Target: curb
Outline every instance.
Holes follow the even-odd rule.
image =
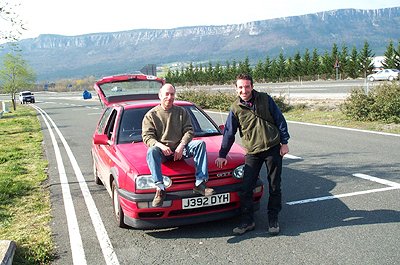
[[[1,261],[0,265],[12,265],[14,253],[16,248],[16,244],[14,241],[6,240],[0,240],[0,261]]]

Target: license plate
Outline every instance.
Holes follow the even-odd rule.
[[[225,193],[221,194],[218,194],[206,197],[200,197],[188,198],[182,199],[182,209],[189,209],[205,207],[213,206],[215,205],[226,204],[230,202],[230,193]]]

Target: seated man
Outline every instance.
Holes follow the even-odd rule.
[[[147,152],[147,162],[156,186],[156,193],[152,203],[153,208],[162,206],[166,193],[161,171],[161,163],[170,159],[174,161],[193,156],[196,169],[196,179],[194,191],[204,196],[210,196],[214,194],[213,188],[207,188],[206,183],[208,179],[208,171],[206,147],[204,141],[198,140],[192,140],[194,134],[193,129],[189,115],[184,108],[174,105],[175,94],[176,90],[172,84],[166,84],[159,90],[160,105],[155,107],[148,111],[143,120],[142,125],[142,135],[143,141],[149,148]]]

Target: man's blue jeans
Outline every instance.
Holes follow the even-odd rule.
[[[191,140],[185,147],[183,154],[183,158],[187,158],[192,157],[194,158],[195,167],[196,171],[195,175],[196,179],[196,182],[207,181],[208,179],[208,163],[207,158],[206,145],[204,141],[200,140]],[[156,147],[149,147],[147,153],[147,162],[154,181],[156,184],[163,183],[163,179],[161,169],[161,163],[165,162],[169,160],[173,159],[173,156],[166,157],[162,152],[160,148]]]

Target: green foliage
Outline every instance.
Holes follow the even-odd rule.
[[[211,91],[191,89],[187,89],[178,93],[178,100],[184,100],[192,102],[204,109],[214,109],[222,111],[229,111],[232,103],[236,100],[237,96],[235,93],[223,93],[220,91]],[[278,97],[273,97],[275,102],[281,110],[283,112],[290,110],[291,108],[286,102],[285,104],[285,99],[282,95]]]
[[[36,113],[34,109],[24,105],[14,112],[4,114],[0,121],[0,238],[16,241],[17,245],[13,264],[49,264],[52,258],[53,244],[51,240],[51,232],[49,224],[51,218],[50,209],[49,191],[42,186],[47,177],[45,170],[47,163],[43,158],[42,147],[43,138],[39,121],[36,117]]]
[[[346,116],[357,121],[381,121],[389,123],[400,123],[400,85],[395,82],[391,83],[385,83],[373,89],[367,94],[361,89],[356,89],[352,90],[349,98],[342,104],[341,109]]]
[[[19,53],[14,55],[9,53],[4,56],[3,65],[0,69],[0,84],[2,88],[3,92],[7,93],[11,95],[11,100],[13,103],[13,109],[16,110],[15,99],[17,91],[28,90],[33,86],[36,79],[35,74]]]
[[[228,111],[232,103],[236,98],[236,95],[233,93],[222,93],[221,91],[209,92],[204,90],[188,89],[178,93],[178,100],[184,100],[192,102],[204,109],[217,109],[223,111]]]
[[[374,54],[369,47],[369,43],[366,40],[363,47],[359,52],[354,45],[350,53],[347,47],[343,44],[340,50],[335,42],[330,52],[326,50],[322,54],[318,54],[317,49],[313,49],[312,54],[306,48],[303,56],[299,51],[295,53],[293,57],[288,57],[281,51],[277,57],[272,59],[267,55],[264,61],[260,58],[252,68],[248,58],[243,61],[236,62],[235,59],[231,64],[228,60],[224,65],[218,62],[214,66],[210,61],[206,68],[201,65],[195,65],[192,61],[186,68],[182,67],[181,71],[175,68],[175,71],[169,70],[165,76],[167,81],[176,85],[202,85],[225,84],[233,82],[238,73],[247,73],[252,74],[255,82],[279,82],[305,80],[329,79],[340,78],[340,79],[366,77],[373,70],[372,58]],[[385,54],[389,65],[395,66],[389,68],[400,68],[400,41],[397,51],[393,46],[393,42],[391,41]],[[335,66],[337,61],[339,67],[336,72]]]

